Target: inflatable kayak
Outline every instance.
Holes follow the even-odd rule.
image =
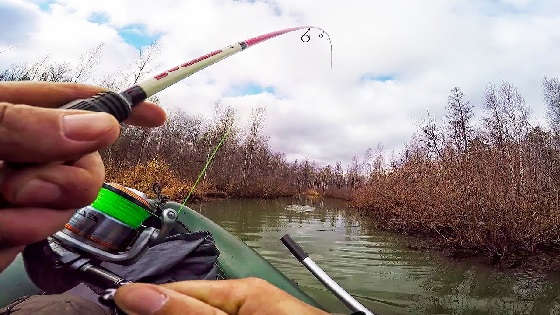
[[[186,206],[173,202],[167,202],[163,207],[173,209],[179,213],[178,221],[191,232],[206,231],[210,232],[220,253],[217,261],[218,273],[218,279],[232,279],[248,277],[257,277],[266,280],[304,302],[319,307],[320,305],[303,291],[292,281],[255,251],[239,239],[212,221]],[[0,274],[0,307],[5,305],[22,296],[37,294],[42,292],[31,280],[24,266],[22,258],[20,254],[9,267]]]

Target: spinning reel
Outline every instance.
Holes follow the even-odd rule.
[[[79,209],[72,217],[63,230],[56,233],[51,237],[66,247],[74,248],[93,258],[110,262],[128,262],[137,257],[150,242],[156,242],[164,238],[177,219],[177,213],[171,209],[162,210],[152,206],[141,192],[115,184],[103,184],[96,200],[89,206]],[[161,228],[142,226],[142,223],[152,215],[161,218]]]
[[[150,201],[142,192],[113,183],[104,183],[95,201],[90,205],[77,210],[63,229],[49,237],[46,241],[28,246],[24,252],[24,260],[27,272],[36,285],[48,293],[59,293],[71,288],[83,279],[101,289],[116,288],[129,281],[100,266],[104,262],[128,265],[136,261],[147,248],[164,240],[172,230],[186,231],[177,221],[178,214],[174,209],[164,208],[167,198],[161,196],[159,186],[153,185],[158,198]]]

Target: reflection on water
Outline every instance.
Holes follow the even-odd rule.
[[[400,236],[372,229],[356,212],[346,209],[343,203],[335,200],[320,201],[280,199],[276,200],[227,200],[210,202],[192,207],[243,240],[302,287],[305,291],[332,312],[349,313],[312,275],[293,258],[278,239],[288,232],[328,274],[366,306],[382,314],[560,314],[560,276],[536,274],[527,272],[503,273],[483,266],[449,261],[433,254],[409,250]]]
[[[285,207],[285,210],[289,211],[306,212],[310,212],[316,209],[315,208],[315,207],[308,205],[292,204],[290,204]]]

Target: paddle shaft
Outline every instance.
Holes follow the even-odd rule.
[[[328,289],[343,303],[355,314],[374,315],[374,313],[369,310],[353,297],[343,288],[319,267],[308,255],[299,244],[298,244],[287,234],[280,238],[282,242],[297,259]]]

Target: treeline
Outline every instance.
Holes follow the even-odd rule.
[[[366,184],[355,192],[352,205],[367,211],[368,215],[383,228],[415,235],[428,235],[446,248],[456,249],[455,253],[485,254],[493,261],[516,261],[519,257],[541,251],[557,250],[560,245],[560,81],[556,78],[545,78],[543,83],[544,97],[548,110],[550,129],[529,122],[529,107],[517,88],[506,82],[499,84],[490,84],[484,94],[481,105],[483,114],[475,117],[475,108],[459,88],[452,88],[448,97],[445,121],[439,124],[431,117],[423,125],[419,133],[408,145],[404,153],[388,165],[377,168],[369,174]]]
[[[272,150],[262,132],[262,127],[265,115],[264,109],[259,108],[254,111],[251,122],[246,130],[236,127],[239,123],[234,110],[226,106],[217,106],[214,117],[210,118],[194,117],[178,110],[169,112],[169,118],[164,126],[152,129],[124,126],[120,137],[116,143],[101,152],[106,168],[106,181],[114,181],[150,193],[154,184],[158,182],[163,188],[163,193],[178,201],[185,198],[215,146],[219,143],[223,135],[231,128],[230,132],[195,192],[195,198],[216,197],[236,197],[269,198],[302,194],[350,199],[352,188],[357,187],[362,177],[358,173],[357,165],[348,167],[346,172],[340,162],[333,166],[320,167],[308,160],[288,162],[283,155]],[[153,62],[159,47],[155,44],[139,51],[137,58],[126,71],[95,76],[94,70],[101,59],[102,45],[86,51],[75,64],[55,62],[46,57],[32,63],[16,64],[0,70],[0,81],[22,81],[26,80],[58,82],[88,82],[118,91],[139,81],[154,70]],[[156,98],[151,101],[159,102]]]
[[[246,130],[235,127],[235,114],[232,108],[217,106],[215,116],[210,119],[190,116],[180,111],[171,112],[164,127],[150,129],[134,127],[125,127],[118,141],[102,153],[107,169],[108,178],[145,191],[151,190],[151,184],[158,182],[164,187],[164,192],[176,200],[184,198],[199,175],[211,153],[222,138],[227,136],[195,192],[195,197],[270,198],[303,194],[318,195],[342,198],[349,198],[351,192],[352,176],[350,172],[345,172],[339,162],[335,167],[318,167],[307,160],[290,162],[285,159],[284,155],[271,150],[266,137],[261,132],[265,112],[261,109],[254,110],[249,128]]]

